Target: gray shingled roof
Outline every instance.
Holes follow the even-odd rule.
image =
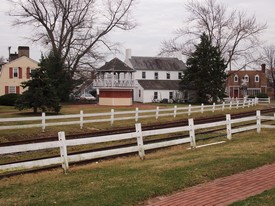
[[[134,69],[139,70],[149,70],[168,71],[182,71],[186,69],[186,67],[183,61],[179,60],[178,58],[158,57],[140,57],[132,56],[129,60],[131,63]]]
[[[97,70],[97,71],[102,72],[107,72],[111,71],[110,72],[114,71],[119,72],[135,72],[135,70],[117,58],[115,58],[110,61],[105,63],[105,65],[104,65],[98,69]]]
[[[179,86],[180,80],[138,80],[138,82],[144,90],[179,90]]]

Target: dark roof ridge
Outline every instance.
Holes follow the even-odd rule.
[[[119,59],[119,58],[116,57],[114,58],[108,62],[106,62],[103,66],[96,70],[99,71],[123,71],[121,72],[126,71],[130,71],[134,72],[136,70],[134,69],[129,66],[124,62]]]

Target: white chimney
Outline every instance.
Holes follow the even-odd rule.
[[[182,53],[179,51],[177,51],[175,55],[177,59],[178,58],[180,60],[184,59],[182,57]]]
[[[126,49],[125,60],[129,60],[131,57],[131,49]]]

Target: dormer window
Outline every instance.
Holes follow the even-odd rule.
[[[249,77],[250,76],[246,75],[242,78],[245,80],[247,81],[245,82],[249,82]]]
[[[182,79],[182,73],[180,71],[178,74],[178,79]]]
[[[234,78],[234,82],[238,82],[238,75],[235,75]]]
[[[255,82],[259,82],[260,78],[259,75],[255,75]]]

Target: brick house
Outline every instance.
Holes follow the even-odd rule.
[[[266,70],[266,65],[262,64],[260,70],[252,70],[228,71],[228,77],[226,81],[227,91],[228,96],[232,98],[243,98],[244,94],[243,90],[241,86],[243,81],[241,80],[245,79],[247,83],[247,96],[251,95],[255,96],[259,93],[265,93],[269,95],[267,96],[272,96],[272,88],[269,87],[269,83]]]
[[[30,76],[31,72],[37,68],[38,68],[38,62],[29,58],[29,47],[24,47],[20,46],[22,47],[18,47],[18,53],[10,54],[9,58],[9,62],[2,65],[0,69],[0,96],[11,93],[22,94],[23,90],[24,89],[20,86],[22,82],[27,81],[31,78]]]

